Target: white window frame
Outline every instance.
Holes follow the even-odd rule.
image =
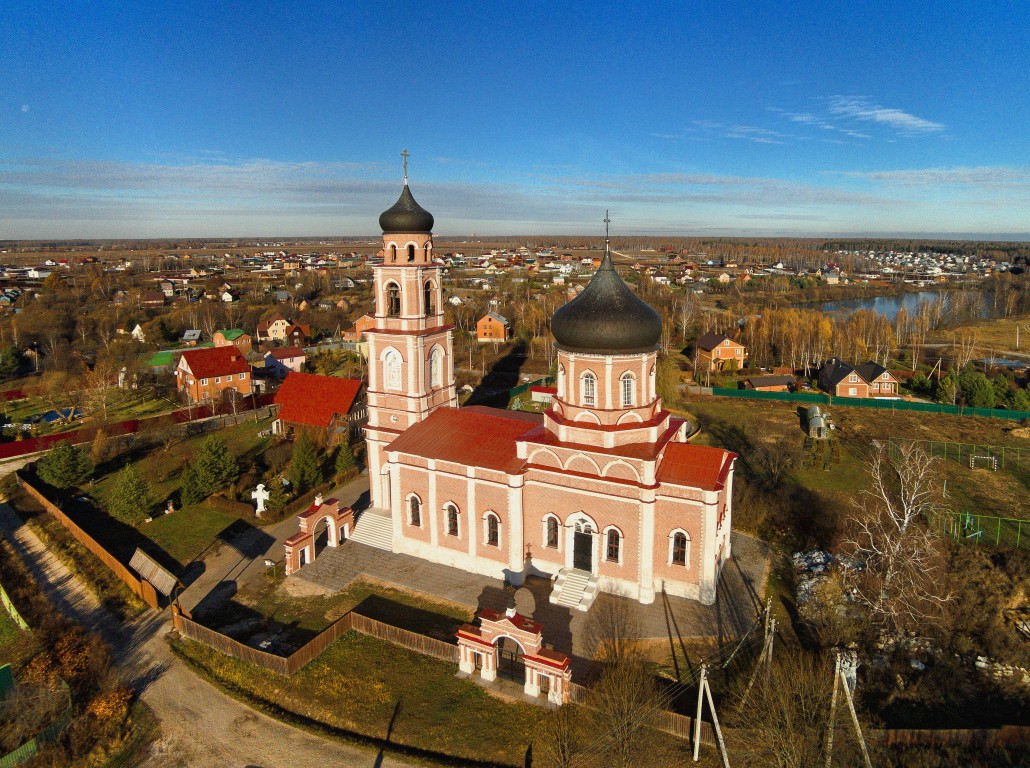
[[[692,539],[688,532],[680,527],[670,532],[668,539],[668,557],[667,564],[671,566],[682,567],[689,571],[691,567]],[[686,543],[685,550],[685,558],[682,564],[674,562],[673,557],[675,545],[675,539],[677,534],[681,534],[685,536]]]
[[[444,531],[445,535],[458,539],[461,537],[460,508],[453,502],[448,502],[443,505],[444,521]],[[453,534],[450,530],[450,508],[455,509],[455,528]]]
[[[596,407],[597,403],[597,378],[591,371],[587,371],[581,377],[581,405],[584,407]],[[588,395],[588,382],[590,385],[590,390]]]
[[[503,545],[502,540],[502,528],[499,515],[491,510],[483,514],[483,542],[484,546],[489,546],[501,549]],[[497,520],[497,544],[492,544],[489,540],[489,522],[491,518]]]
[[[423,504],[421,499],[416,493],[410,493],[406,498],[406,522],[409,527],[422,528],[422,518]],[[419,519],[417,524],[412,522],[412,501],[418,501],[418,517]]]
[[[609,563],[619,565],[623,565],[625,546],[625,536],[621,530],[616,526],[608,526],[602,531],[601,548],[601,562]],[[608,537],[611,532],[618,534],[619,539],[618,556],[614,561],[608,558]]]
[[[206,378],[202,379],[201,380],[201,386],[207,386],[208,384],[208,379]]]
[[[562,552],[562,523],[559,517],[552,513],[547,513],[542,520],[542,544],[544,549],[558,552]],[[550,520],[554,520],[556,524],[556,542],[554,547],[548,545],[548,525]]]
[[[217,377],[215,377],[215,384],[221,384],[221,377],[219,376]]]
[[[636,380],[632,373],[627,371],[620,378],[620,402],[622,407],[632,407],[636,405],[635,400],[635,394]]]

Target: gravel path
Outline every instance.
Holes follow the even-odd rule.
[[[105,637],[114,649],[117,667],[141,693],[142,698],[161,722],[161,736],[140,768],[300,768],[329,765],[391,768],[412,765],[374,752],[323,739],[270,718],[229,697],[193,673],[171,653],[164,636],[172,628],[168,611],[158,614],[150,612],[128,625],[123,625],[100,605],[94,596],[47,549],[6,503],[0,503],[0,527],[30,568],[38,584],[59,610]]]

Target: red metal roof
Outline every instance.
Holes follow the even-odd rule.
[[[220,376],[250,372],[250,366],[242,352],[233,346],[222,346],[186,351],[182,353],[182,358],[188,366],[194,377],[203,379]]]
[[[281,360],[298,357],[304,357],[306,354],[302,348],[298,346],[289,346],[287,347],[280,347],[272,349],[268,354],[277,360]]]
[[[516,456],[516,442],[521,436],[537,427],[542,422],[542,415],[476,406],[461,409],[443,408],[435,411],[425,420],[408,428],[388,446],[388,451],[513,473],[520,471],[524,461]]]
[[[293,372],[289,372],[275,397],[274,402],[280,405],[279,418],[287,422],[328,429],[333,416],[348,414],[363,384],[360,380]]]
[[[657,473],[658,482],[672,485],[693,487],[713,491],[723,488],[735,454],[722,449],[685,443],[672,443],[667,446]]]

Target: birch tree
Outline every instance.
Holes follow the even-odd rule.
[[[894,444],[893,451],[883,447],[872,456],[869,467],[870,487],[860,493],[854,504],[854,512],[843,550],[852,566],[843,569],[844,583],[861,606],[865,608],[871,625],[887,639],[896,643],[908,632],[923,628],[942,615],[949,596],[943,587],[944,559],[939,538],[928,524],[928,519],[940,506],[935,473],[935,461],[914,444]]]

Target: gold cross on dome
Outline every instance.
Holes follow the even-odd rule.
[[[606,214],[603,220],[606,226],[606,243],[609,238],[609,226],[610,222],[609,213],[606,208]]]
[[[403,160],[404,178],[407,182],[408,174],[408,159],[411,155],[405,147],[401,153]]]

